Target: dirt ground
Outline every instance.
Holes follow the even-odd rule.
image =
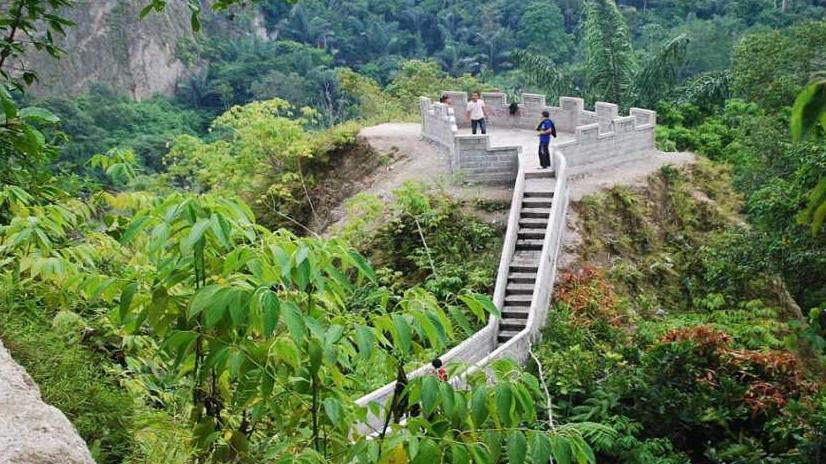
[[[449,173],[449,161],[445,152],[432,143],[422,138],[420,134],[420,125],[416,123],[387,123],[363,129],[359,135],[378,152],[390,160],[389,164],[380,167],[361,181],[362,191],[375,195],[385,200],[390,200],[393,191],[407,181],[418,181],[438,185],[458,200],[471,200],[479,198],[491,201],[508,202],[512,195],[512,186],[484,186],[460,183]],[[696,157],[690,153],[674,153],[654,152],[650,158],[626,163],[572,176],[569,181],[571,201],[576,201],[589,194],[618,185],[634,186],[643,184],[647,176],[664,165],[671,164],[677,166],[693,162]],[[538,143],[535,133],[525,130],[503,130],[491,129],[491,146],[522,146],[521,162],[529,168],[537,163],[536,154]],[[332,225],[324,231],[327,235],[346,219],[343,203],[332,209],[330,221]],[[563,141],[571,138],[572,134],[560,133],[558,140]],[[501,215],[489,219],[501,221]],[[577,235],[572,231],[568,236],[572,238]]]

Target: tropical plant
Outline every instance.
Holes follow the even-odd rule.
[[[630,92],[637,69],[637,59],[632,48],[627,23],[613,0],[592,0],[585,3],[586,20],[584,25],[587,56],[586,66],[589,91],[595,98],[622,104],[626,103],[625,98]]]
[[[728,71],[720,71],[700,74],[690,79],[682,85],[682,88],[677,91],[679,95],[677,102],[699,105],[706,108],[709,108],[721,105],[731,97],[731,73]]]
[[[820,125],[820,130],[826,133],[826,73],[820,73],[815,75],[811,82],[798,96],[792,109],[791,130],[794,140],[798,142],[807,137],[817,133],[817,126]],[[813,234],[819,233],[826,219],[826,179],[822,179],[809,193],[808,204],[800,219],[811,224]]]
[[[597,100],[615,102],[623,106],[639,105],[652,106],[673,89],[679,77],[678,70],[684,60],[689,39],[687,35],[681,34],[667,41],[640,65],[640,59],[633,50],[627,24],[614,2],[610,0],[592,0],[585,3],[585,44],[587,59],[586,66],[587,86],[586,93],[591,100]],[[515,50],[512,55],[518,67],[528,73],[534,83],[549,90],[551,96],[557,96],[571,87],[571,80],[551,59],[527,50]]]

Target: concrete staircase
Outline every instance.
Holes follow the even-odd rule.
[[[509,266],[505,298],[497,336],[497,346],[500,346],[515,336],[526,327],[535,288],[541,253],[547,229],[553,201],[555,181],[555,172],[550,170],[540,170],[525,173],[525,188],[521,200],[521,210],[518,225],[517,239],[512,259]]]

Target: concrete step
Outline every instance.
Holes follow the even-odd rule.
[[[516,243],[516,250],[542,250],[543,245],[545,240],[529,239],[518,239]]]
[[[507,306],[503,308],[502,313],[504,319],[527,319],[529,314],[529,308],[525,307],[509,307]]]
[[[523,198],[553,198],[555,192],[548,190],[535,190],[527,191],[527,190],[523,192]]]
[[[547,220],[550,214],[550,208],[522,208],[520,219],[529,218],[543,218]]]
[[[503,344],[518,334],[519,331],[509,330],[500,330],[498,334],[497,340],[500,345]]]
[[[540,170],[528,172],[525,173],[525,179],[538,179],[551,178],[555,177],[555,171],[550,169]]]
[[[521,228],[518,232],[518,239],[536,239],[543,240],[545,236],[545,230],[537,228]]]
[[[520,218],[519,223],[520,228],[527,229],[538,229],[543,230],[547,228],[548,221],[547,218]]]
[[[512,262],[509,266],[509,273],[531,273],[535,274],[538,269],[538,262]]]
[[[530,307],[532,295],[506,295],[505,300],[504,306],[525,307]]]
[[[532,284],[535,282],[537,275],[535,272],[510,272],[508,276],[508,281],[516,283],[527,283]]]
[[[502,319],[499,323],[500,332],[504,330],[509,330],[519,331],[523,329],[526,325],[526,319]]]
[[[506,295],[518,295],[516,294],[532,295],[534,291],[534,284],[528,283],[530,284],[514,283],[509,283],[506,288]]]
[[[538,197],[524,197],[522,201],[522,208],[551,208],[552,204],[552,199],[548,198]]]

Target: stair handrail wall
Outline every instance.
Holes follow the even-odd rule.
[[[553,152],[553,161],[556,172],[556,184],[554,196],[537,272],[537,278],[526,328],[531,337],[531,342],[537,341],[541,330],[545,325],[551,303],[557,268],[557,263],[565,229],[567,227],[566,218],[569,202],[568,179],[568,166],[567,159],[562,152],[554,147]]]
[[[568,185],[568,167],[566,158],[561,151],[554,149],[553,158],[553,165],[556,172],[556,182],[553,201],[546,230],[537,273],[537,277],[527,322],[525,328],[518,333],[514,337],[495,349],[469,369],[465,375],[476,370],[486,367],[495,360],[505,357],[510,358],[523,364],[528,358],[532,344],[539,338],[540,332],[545,324],[550,305],[558,257],[566,224],[565,218],[569,202]]]
[[[497,275],[493,301],[500,312],[503,308],[510,264],[516,247],[525,183],[524,171],[520,165],[514,188],[505,237]],[[487,325],[440,357],[443,363],[457,362],[469,365],[475,365],[486,355],[495,350],[499,323],[499,317],[490,317]],[[374,402],[379,404],[382,409],[394,392],[396,382],[393,381],[378,389],[363,396],[356,401],[357,406],[365,407]],[[361,433],[378,432],[383,425],[385,419],[370,412],[366,424],[359,424],[357,430]],[[431,369],[428,363],[407,374],[409,378],[414,378],[428,373]]]

